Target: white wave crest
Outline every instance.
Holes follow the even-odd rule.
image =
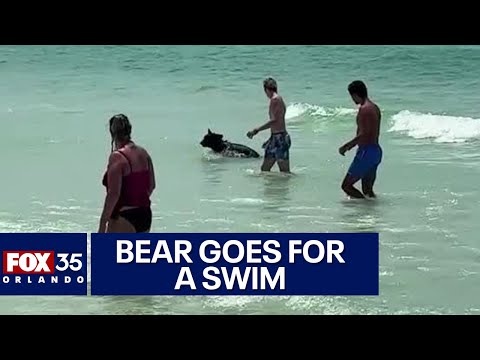
[[[314,105],[306,103],[294,103],[287,106],[286,117],[288,119],[293,119],[306,115],[324,117],[331,117],[354,114],[356,111],[355,109],[343,108],[331,108]]]
[[[404,110],[392,117],[393,124],[388,132],[399,132],[416,139],[432,139],[436,142],[445,143],[460,143],[475,139],[480,137],[480,119],[476,119],[472,118],[430,114],[426,114]]]

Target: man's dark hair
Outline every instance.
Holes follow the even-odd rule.
[[[268,78],[267,78],[263,81],[263,85],[265,90],[269,90],[275,92],[279,91],[278,90],[277,81],[270,77]]]
[[[359,80],[358,80],[351,82],[348,87],[348,90],[351,95],[355,94],[359,96],[360,98],[364,99],[368,97],[368,93],[367,88],[364,82]]]

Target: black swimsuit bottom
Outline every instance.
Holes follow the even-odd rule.
[[[136,208],[119,211],[118,215],[128,221],[135,229],[137,233],[142,233],[149,232],[151,227],[152,221],[152,212],[150,207],[146,208]]]

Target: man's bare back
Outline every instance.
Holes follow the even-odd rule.
[[[365,103],[360,106],[357,116],[357,137],[360,133],[364,135],[358,139],[357,145],[361,146],[363,145],[378,144],[379,142],[381,118],[381,112],[379,108],[375,103],[368,99]]]
[[[270,99],[269,112],[269,116],[271,120],[275,119],[277,121],[273,121],[270,128],[272,134],[286,132],[286,125],[285,121],[286,107],[285,103],[283,99],[280,95],[276,94]]]

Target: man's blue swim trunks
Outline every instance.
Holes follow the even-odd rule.
[[[289,134],[286,132],[282,132],[278,133],[272,134],[270,138],[263,146],[265,150],[265,158],[269,159],[282,160],[289,160],[289,150],[291,146],[291,140]]]
[[[370,144],[368,145],[363,145],[358,147],[357,152],[348,171],[349,175],[355,178],[362,179],[370,177],[375,176],[378,167],[382,160],[383,154],[382,148],[376,144]]]

